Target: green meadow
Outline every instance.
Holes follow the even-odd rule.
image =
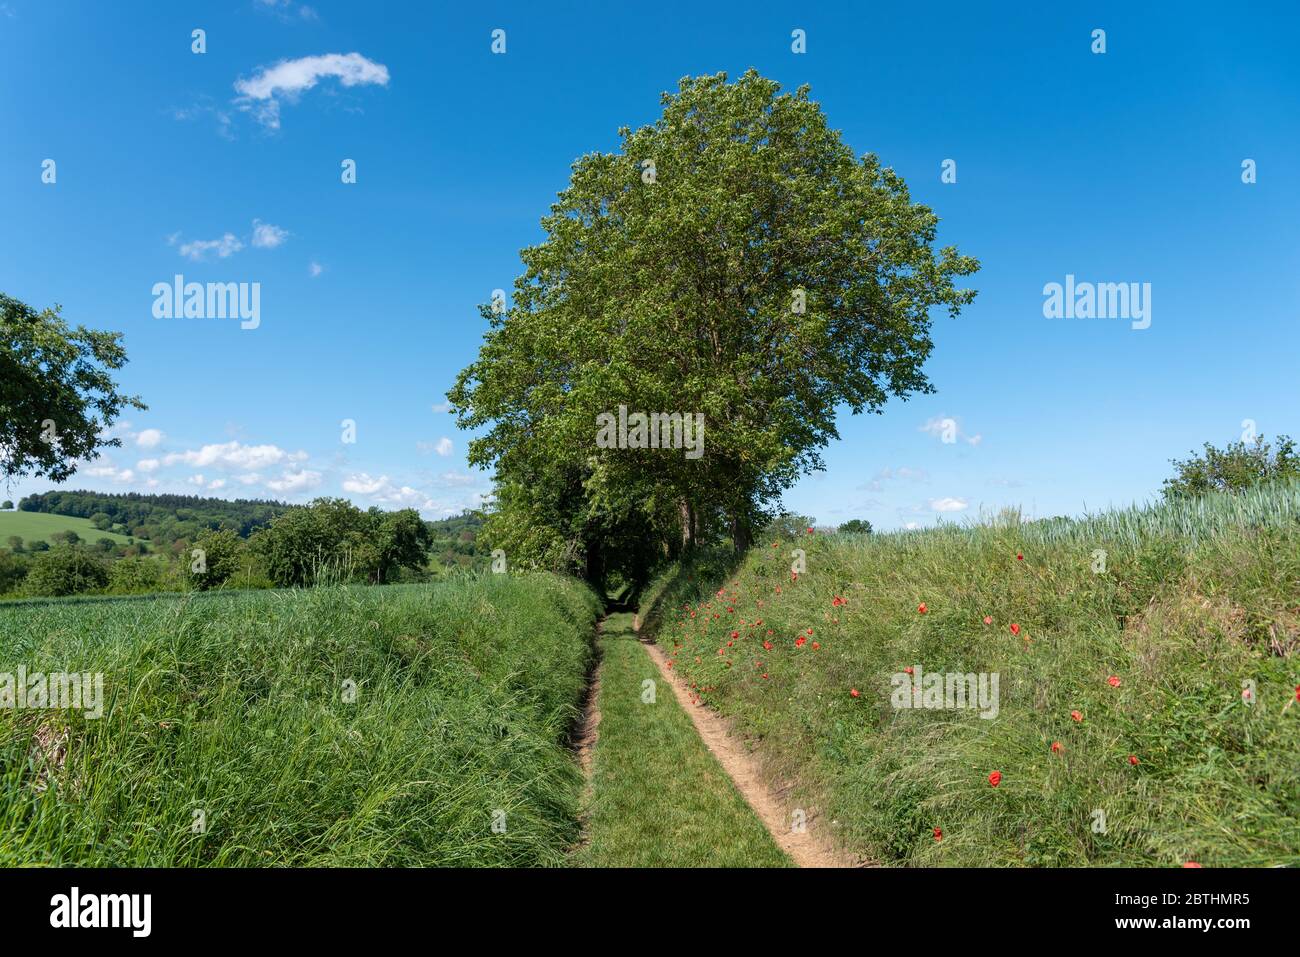
[[[38,541],[51,542],[51,536],[57,533],[74,532],[85,542],[95,542],[102,538],[109,538],[116,544],[127,544],[130,540],[128,536],[97,529],[89,519],[35,512],[17,511],[0,511],[0,548],[9,548],[8,539],[14,536],[21,537],[26,545]]]

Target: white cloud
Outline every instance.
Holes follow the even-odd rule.
[[[441,437],[438,441],[435,447],[435,451],[441,456],[446,457],[452,454],[454,446],[452,440],[446,437]]]
[[[281,227],[254,219],[253,224],[253,231],[251,243],[255,248],[275,248],[283,244],[289,236],[289,232]]]
[[[138,433],[135,438],[137,446],[144,448],[153,448],[159,445],[166,436],[161,430],[155,429],[145,429]]]
[[[234,86],[239,96],[236,102],[240,109],[251,112],[260,123],[271,129],[280,129],[280,101],[295,102],[301,94],[317,85],[322,79],[336,78],[343,87],[366,85],[387,86],[389,79],[388,68],[355,52],[347,54],[329,54],[282,60],[270,67],[262,67],[250,77],[237,80]]]
[[[446,506],[436,502],[423,491],[404,485],[399,486],[392,482],[387,475],[375,477],[363,472],[345,479],[341,484],[344,491],[367,497],[375,503],[395,508],[415,508],[422,512],[440,512],[446,510]]]
[[[141,472],[146,473],[150,473],[155,471],[160,467],[161,463],[159,459],[153,458],[139,460],[136,465],[136,469]]]
[[[276,445],[266,444],[253,446],[232,442],[205,445],[199,449],[167,454],[163,459],[163,463],[168,466],[180,463],[200,468],[213,467],[251,471],[285,463],[305,461],[306,452],[289,453]]]
[[[266,487],[276,492],[283,493],[297,492],[318,486],[321,481],[321,473],[309,470],[302,470],[296,471],[286,470],[279,479],[272,479],[265,482]]]
[[[218,258],[227,258],[243,248],[243,244],[234,234],[227,232],[218,240],[194,240],[180,245],[179,250],[181,255],[193,261],[202,261],[210,252],[216,254]]]
[[[963,499],[952,497],[945,497],[937,499],[931,500],[929,504],[932,511],[941,513],[961,511],[969,507],[969,503]]]
[[[909,521],[905,523],[904,528],[908,530],[916,530],[921,528],[920,523],[913,521]]]
[[[434,413],[447,413],[451,411],[451,402],[442,402],[440,403],[434,404],[430,407]]]
[[[315,9],[305,4],[295,4],[294,0],[257,0],[259,8],[273,13],[283,22],[290,22],[295,18],[304,21],[314,21],[318,19],[318,15]]]
[[[366,495],[372,495],[390,485],[388,477],[384,476],[373,478],[367,473],[361,473],[344,480],[341,484],[344,490],[355,494]]]
[[[198,486],[204,485],[206,480],[204,475],[200,473],[201,474],[194,474],[186,479],[187,483]]]
[[[215,479],[209,483],[208,482],[207,488],[211,490],[217,490],[223,488],[226,484],[226,479]]]
[[[449,472],[440,473],[438,477],[440,483],[447,486],[458,487],[462,487],[478,484],[483,480],[478,476],[468,473]]]
[[[260,483],[262,480],[260,473],[252,472],[236,476],[237,481],[245,485],[254,485]]]
[[[116,482],[129,482],[134,478],[135,472],[130,469],[118,469],[109,464],[93,466],[84,469],[85,474],[93,477],[109,479]]]
[[[227,258],[245,249],[244,240],[230,232],[225,232],[220,239],[210,240],[193,240],[181,243],[182,233],[178,231],[166,237],[168,246],[179,246],[178,250],[181,255],[193,261],[203,261],[211,253],[222,259]],[[249,241],[254,248],[273,249],[283,244],[291,234],[281,227],[254,219],[252,223],[252,232]]]
[[[870,482],[858,488],[876,492],[883,491],[884,481],[897,480],[918,483],[928,480],[928,473],[922,469],[904,466],[896,469],[887,467],[880,470],[875,474]]]
[[[313,278],[319,277],[322,273],[324,267],[313,260],[308,267],[309,275]]]

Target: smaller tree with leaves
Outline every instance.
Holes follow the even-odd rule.
[[[1177,471],[1173,478],[1165,480],[1162,491],[1166,499],[1183,499],[1196,497],[1215,491],[1238,492],[1269,481],[1300,477],[1300,457],[1296,454],[1294,441],[1286,435],[1278,435],[1276,449],[1260,434],[1251,445],[1243,441],[1231,443],[1223,450],[1205,442],[1203,455],[1194,454],[1186,460],[1171,460]]]

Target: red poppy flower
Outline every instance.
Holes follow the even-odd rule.
[[[1019,635],[1020,631],[1020,626],[1016,623],[1012,623],[1010,626],[1010,630],[1013,635]]]
[[[990,625],[993,620],[991,616],[986,616],[983,620],[985,625]]]
[[[991,786],[995,788],[998,787],[1002,779],[1002,773],[996,770],[989,774],[988,780]]]
[[[764,650],[769,650],[773,647],[771,642],[765,640],[763,643]]]
[[[848,603],[846,600],[839,595],[833,597],[832,603],[833,607],[839,607]]]
[[[1189,861],[1182,864],[1183,868],[1202,868],[1202,865],[1200,863],[1193,861]]]
[[[1017,557],[1016,555],[1018,561],[1023,561],[1023,554],[1021,553],[1017,553]]]
[[[860,697],[860,692],[855,688],[851,688],[850,694],[854,699]]]
[[[763,673],[762,676],[763,679],[769,679],[769,675],[767,673]]]
[[[1071,715],[1072,719],[1076,722],[1081,722],[1083,719],[1081,712],[1077,710],[1072,710]]]
[[[812,628],[808,628],[807,630],[807,634],[812,636],[814,632]]]
[[[923,602],[918,605],[918,612],[922,614],[927,613],[927,605]]]
[[[1129,755],[1128,762],[1129,760],[1130,765],[1135,766],[1139,764],[1139,760],[1136,755]]]
[[[1110,686],[1115,688],[1119,687],[1121,683],[1121,679],[1117,675],[1112,675],[1108,677],[1107,681]]]
[[[795,640],[795,647],[802,647],[806,643],[807,639],[805,637],[801,636]]]
[[[1053,741],[1051,745],[1051,751],[1054,753],[1059,753],[1062,749],[1062,744],[1058,741]]]
[[[819,642],[814,641],[812,644],[813,649],[817,651],[821,647]]]
[[[811,527],[806,528],[807,534],[811,535],[814,534],[814,529],[815,528]]]
[[[908,674],[910,675],[914,673],[912,666],[908,666],[904,668],[904,673]]]
[[[731,639],[735,639],[739,638],[739,632],[734,630],[731,634]]]
[[[937,842],[942,840],[943,834],[942,829],[938,827],[934,827],[933,832],[934,840]]]

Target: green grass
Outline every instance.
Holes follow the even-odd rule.
[[[602,657],[599,705],[601,716],[593,765],[592,798],[588,809],[588,843],[575,855],[579,864],[596,867],[742,867],[789,866],[787,859],[706,748],[632,630],[632,615],[619,614],[609,617],[599,641]],[[643,702],[645,680],[655,681],[654,703]]]
[[[107,712],[98,721],[68,712],[0,709],[0,865],[157,866],[286,866],[557,865],[576,839],[581,774],[564,744],[585,686],[597,598],[578,582],[545,575],[490,575],[438,585],[338,588],[117,602],[55,603],[0,609],[0,669],[103,671]],[[67,734],[67,756],[46,789],[39,788],[41,745]],[[194,811],[204,812],[206,829],[194,834]],[[504,811],[504,834],[491,828],[497,810]],[[356,682],[355,702],[343,700],[348,680]]]
[[[837,820],[848,849],[886,863],[914,865],[1177,866],[1189,860],[1208,866],[1300,865],[1300,703],[1288,709],[1300,680],[1300,527],[1296,485],[1248,494],[1065,521],[873,536],[816,536],[754,548],[735,569],[715,557],[664,575],[648,592],[660,641],[684,643],[678,659],[710,704],[748,730],[771,774],[796,781],[795,799]],[[894,709],[890,676],[916,664],[931,672],[999,673],[1000,714],[988,721],[971,711]],[[731,670],[716,653],[734,629],[740,631]],[[806,571],[792,580],[790,551],[806,550]],[[1255,704],[1242,702],[1244,681],[1255,682]],[[751,661],[760,655],[770,679],[761,681]],[[1105,572],[1092,571],[1098,550],[1106,551]],[[1097,810],[1105,815],[1105,832],[1093,831]],[[995,769],[1003,774],[997,789],[987,779]],[[813,631],[802,648],[793,639]]]
[[[20,536],[26,545],[38,541],[50,541],[50,536],[58,532],[74,531],[84,541],[92,543],[106,537],[119,544],[126,544],[129,540],[128,536],[96,529],[89,519],[35,512],[15,511],[0,511],[0,548],[8,549],[7,539],[12,536]]]

